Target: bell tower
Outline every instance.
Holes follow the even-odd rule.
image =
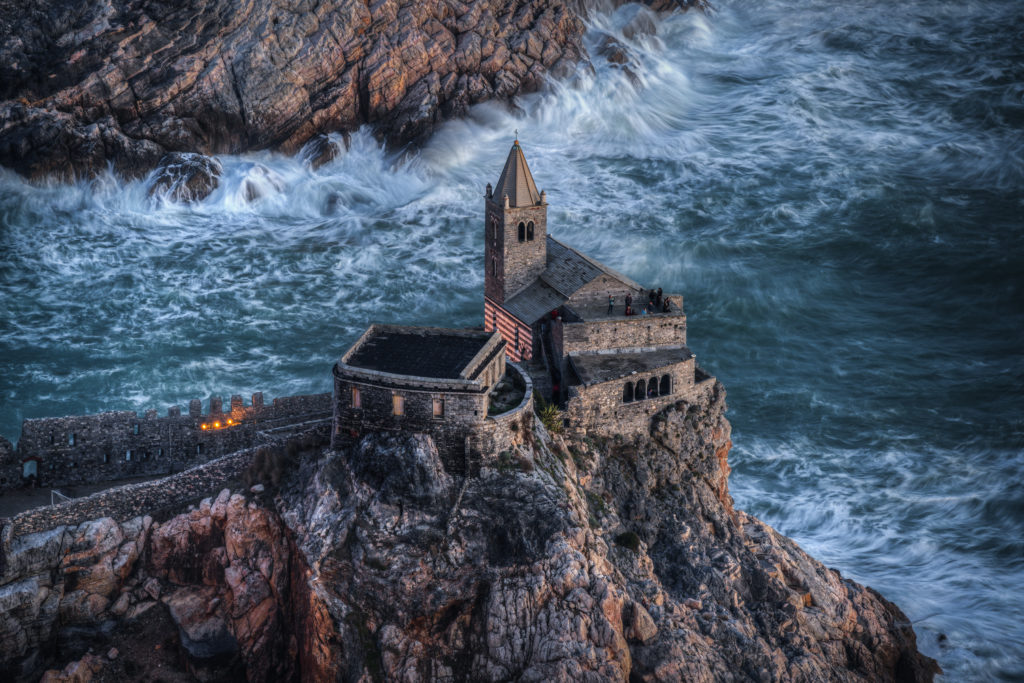
[[[538,192],[518,140],[514,141],[496,186],[487,185],[485,199],[485,297],[500,305],[539,276],[546,268],[546,192]]]

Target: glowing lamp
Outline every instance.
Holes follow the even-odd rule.
[[[208,429],[208,425],[204,423],[204,424],[201,425],[201,429],[205,430]]]
[[[217,420],[214,424],[215,429],[220,427],[220,422],[218,421]]]

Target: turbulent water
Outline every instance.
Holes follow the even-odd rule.
[[[0,434],[15,440],[22,418],[184,404],[191,398],[262,390],[269,396],[329,390],[329,365],[370,321],[471,326],[482,323],[482,186],[495,181],[516,128],[538,184],[548,191],[550,232],[643,282],[686,294],[691,344],[703,365],[727,384],[734,430],[732,490],[739,505],[797,539],[810,553],[895,600],[913,621],[923,650],[938,659],[951,680],[1024,678],[1024,246],[1024,9],[1016,0],[977,2],[774,2],[751,5],[722,1],[710,16],[691,14],[658,21],[656,37],[631,30],[644,24],[636,6],[593,16],[588,39],[593,55],[605,32],[618,36],[635,54],[634,77],[602,61],[511,111],[487,105],[446,126],[415,155],[386,154],[365,130],[354,136],[351,151],[314,174],[301,160],[269,155],[223,158],[226,179],[210,198],[190,207],[147,198],[147,184],[106,178],[73,186],[38,187],[0,172]],[[262,183],[264,198],[246,202],[246,181]]]

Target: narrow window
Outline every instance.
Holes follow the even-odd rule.
[[[50,433],[49,437],[51,445],[55,443],[55,438],[53,434],[54,433]]]
[[[526,227],[526,233],[527,241],[534,241],[534,224],[531,220]]]
[[[628,403],[634,401],[634,390],[632,382],[626,382],[624,386],[622,399],[624,403]]]
[[[496,278],[496,259],[492,257],[491,263],[492,267],[492,276]]]
[[[203,452],[203,444],[201,443],[196,445],[196,454],[200,456]]]
[[[672,393],[671,384],[671,376],[667,374],[662,376],[660,383],[659,392],[662,395],[668,395]]]
[[[443,398],[433,398],[433,418],[443,418],[445,415],[445,402]]]
[[[137,435],[140,433],[140,427],[139,423],[134,423],[133,428],[133,433]]]
[[[646,384],[644,380],[641,379],[636,382],[635,388],[635,400],[642,400],[646,398]]]
[[[131,461],[132,459],[132,452],[130,449],[126,451],[125,458],[126,461]]]
[[[405,403],[404,396],[397,394],[393,394],[393,415],[398,416],[402,416],[405,412]]]
[[[518,242],[525,242],[526,232],[526,225],[521,221],[518,225]]]
[[[351,387],[351,408],[361,408],[361,393],[359,387]]]
[[[519,344],[519,337],[520,331],[518,327],[519,326],[516,326],[514,336],[514,348],[518,350]]]
[[[76,441],[76,437],[75,433],[69,433],[68,436],[68,445],[73,446],[75,445]]]
[[[109,453],[104,453],[103,456],[103,462],[104,464],[108,464],[110,458]]]
[[[163,448],[161,447],[162,448],[158,448],[157,455],[158,457],[162,457],[163,455]]]

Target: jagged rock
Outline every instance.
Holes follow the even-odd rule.
[[[86,654],[79,660],[71,662],[61,671],[53,670],[46,671],[40,680],[40,683],[88,683],[103,669],[103,660],[98,656],[91,654]]]
[[[348,132],[344,132],[339,136],[340,140],[325,134],[317,134],[307,142],[302,151],[302,157],[312,170],[316,170],[335,159],[344,151],[349,151],[351,138]]]
[[[199,154],[191,153],[172,153],[164,156],[160,161],[149,190],[149,196],[160,195],[176,201],[197,201],[203,199],[218,187],[222,168],[219,161]]]

